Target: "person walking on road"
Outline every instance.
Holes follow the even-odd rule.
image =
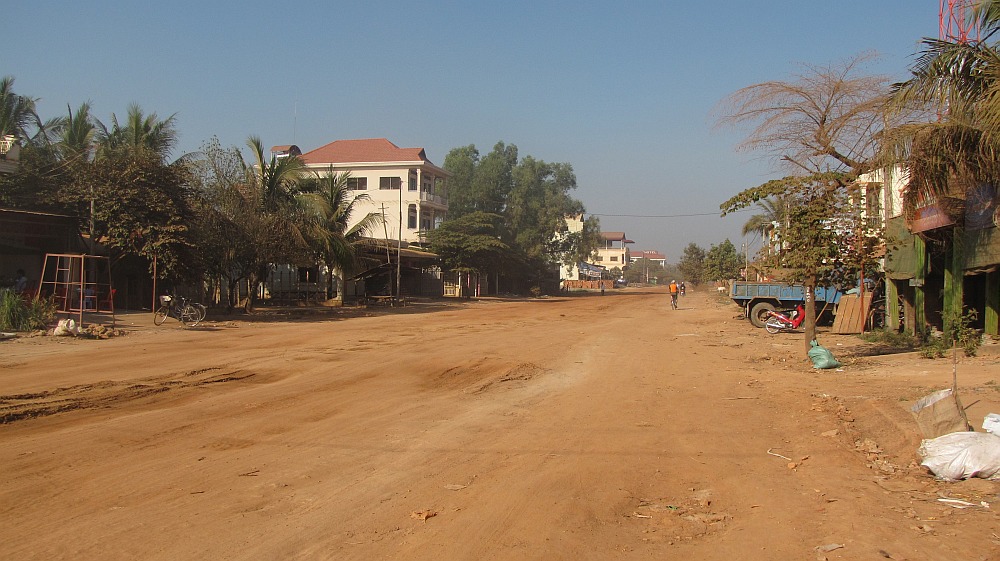
[[[676,280],[672,280],[668,286],[669,294],[670,292],[671,305],[672,309],[677,309],[677,302],[679,290],[679,287]]]

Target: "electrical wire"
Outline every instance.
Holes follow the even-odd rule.
[[[644,218],[675,218],[688,217],[711,216],[717,216],[721,214],[720,212],[712,212],[708,213],[696,213],[684,214],[662,215],[620,214],[592,213],[587,213],[592,216],[615,217]],[[727,215],[750,211],[751,209],[747,208],[727,213]]]

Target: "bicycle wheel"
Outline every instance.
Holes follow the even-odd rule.
[[[180,321],[185,325],[189,327],[197,326],[200,321],[200,315],[197,309],[189,304],[183,307],[180,312]]]
[[[191,306],[195,309],[198,314],[198,323],[204,320],[207,314],[207,308],[203,305],[199,303],[192,303]]]
[[[154,313],[153,319],[154,325],[161,326],[169,314],[169,309],[165,306],[160,306]]]

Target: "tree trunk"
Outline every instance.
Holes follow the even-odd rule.
[[[238,286],[241,279],[237,278],[229,278],[227,285],[227,312],[230,313],[234,310],[238,303]]]
[[[345,280],[343,270],[339,268],[335,269],[331,269],[331,275],[334,275],[336,286],[336,292],[335,301],[339,303],[342,306],[344,302]]]
[[[804,342],[804,346],[806,354],[811,348],[811,343],[816,337],[816,313],[815,296],[816,278],[814,274],[808,276],[804,284],[805,296]]]

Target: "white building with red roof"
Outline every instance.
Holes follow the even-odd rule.
[[[630,251],[627,245],[635,242],[627,238],[624,232],[601,232],[601,238],[604,244],[597,249],[594,259],[595,264],[603,266],[609,270],[617,267],[621,270],[631,262]]]
[[[646,259],[661,266],[666,266],[666,256],[658,251],[652,250],[641,250],[639,251],[631,251],[629,255],[632,262],[642,259]]]
[[[352,219],[358,222],[370,213],[383,214],[386,228],[370,233],[371,237],[414,243],[426,242],[425,234],[443,222],[447,214],[446,181],[450,173],[432,163],[427,157],[423,148],[401,148],[384,138],[352,140],[337,140],[299,156],[309,169],[321,175],[331,170],[336,173],[350,172],[349,186],[354,192],[367,194],[369,199],[358,205]],[[276,155],[294,154],[297,148],[293,146],[280,146]]]

